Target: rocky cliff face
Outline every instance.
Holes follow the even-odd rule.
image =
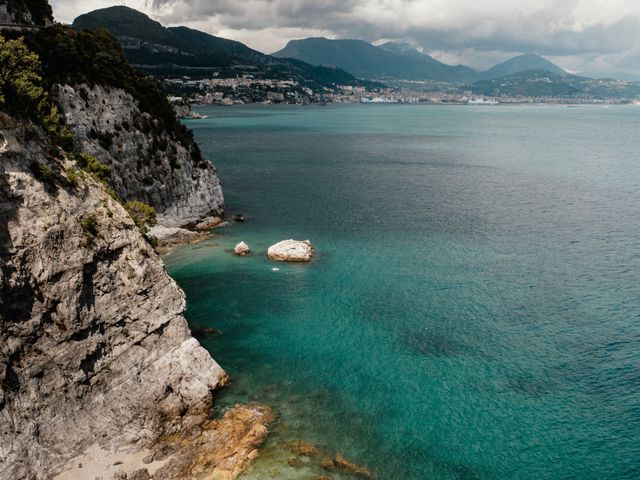
[[[19,25],[17,26],[36,25],[50,25],[53,20],[51,8],[46,0],[31,0],[26,2],[23,0],[0,0],[0,26]]]
[[[123,90],[114,88],[82,85],[74,87],[66,85],[56,88],[56,96],[66,123],[74,135],[76,149],[90,154],[113,168],[113,188],[125,200],[140,200],[156,208],[159,223],[168,227],[178,227],[191,225],[208,216],[218,216],[222,214],[224,201],[220,185],[215,169],[209,161],[194,158],[193,153],[158,127],[157,120],[152,120],[149,114],[141,112],[135,99]]]
[[[50,478],[71,468],[78,470],[70,478],[94,478],[104,471],[107,480],[111,468],[122,460],[124,471],[114,473],[115,478],[126,478],[127,467],[131,478],[145,478],[143,470],[135,477],[131,472],[141,466],[156,472],[154,478],[190,478],[191,471],[204,471],[197,452],[214,452],[231,448],[230,458],[262,440],[267,414],[258,408],[241,417],[238,435],[246,442],[239,451],[220,434],[203,434],[223,428],[207,420],[212,400],[211,392],[225,382],[225,373],[191,335],[184,317],[185,301],[183,293],[166,272],[161,261],[145,241],[124,209],[106,193],[101,185],[85,175],[70,182],[71,161],[54,159],[37,128],[20,124],[0,113],[0,412],[0,478]],[[186,208],[187,195],[176,205],[161,191],[153,198],[167,203],[165,214]],[[108,460],[108,466],[84,465],[77,458],[87,458],[88,452],[98,452],[97,457]],[[121,93],[102,91],[101,95],[128,105],[130,113],[136,110]],[[102,117],[105,125],[121,124],[127,117],[115,112]],[[69,107],[77,131],[90,120]],[[115,141],[114,149],[122,148],[124,160],[134,153],[124,139]],[[215,455],[206,457],[209,467],[217,465]],[[76,98],[70,89],[65,98],[72,103]],[[213,175],[212,170],[201,170],[197,175]],[[238,425],[237,415],[225,425]],[[187,455],[178,455],[178,443]],[[91,108],[112,108],[100,103]]]
[[[0,3],[0,25],[30,25],[34,24],[31,14],[22,1],[14,0],[2,0]]]

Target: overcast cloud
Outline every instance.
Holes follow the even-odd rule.
[[[478,68],[486,68],[517,53],[534,52],[546,56],[568,70],[602,74],[610,73],[640,79],[640,2],[636,0],[312,0],[125,0],[117,2],[109,0],[52,0],[57,20],[70,22],[78,15],[96,8],[124,4],[142,11],[166,25],[185,25],[217,35],[241,41],[258,50],[269,53],[281,48],[291,39],[318,36],[333,38],[359,38],[377,43],[383,40],[397,40],[412,43],[448,63],[462,63]]]

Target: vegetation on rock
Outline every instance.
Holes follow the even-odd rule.
[[[0,109],[12,115],[19,117],[27,117],[42,127],[54,143],[67,150],[71,145],[71,135],[67,128],[62,125],[57,107],[48,94],[42,74],[42,66],[39,56],[28,48],[23,38],[7,39],[0,34]]]
[[[112,169],[108,166],[102,163],[93,156],[86,153],[80,153],[75,155],[75,158],[80,169],[87,173],[106,186],[107,185],[112,173]]]
[[[102,30],[77,32],[68,27],[58,25],[28,34],[25,40],[30,49],[37,53],[41,59],[46,86],[50,91],[57,84],[78,85],[84,83],[90,86],[99,84],[122,89],[132,95],[138,102],[141,111],[149,114],[152,118],[150,126],[154,133],[159,135],[164,132],[190,150],[195,158],[199,158],[201,154],[191,132],[178,121],[173,108],[166,99],[166,93],[160,83],[129,64],[116,39],[106,31]]]
[[[29,11],[35,24],[43,26],[48,23],[53,21],[53,14],[51,6],[49,4],[48,0],[23,0],[26,7]]]
[[[157,222],[157,211],[151,206],[139,201],[129,201],[124,204],[125,209],[143,234],[146,233],[149,226],[154,226]]]

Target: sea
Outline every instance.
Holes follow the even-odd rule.
[[[366,105],[197,107],[208,119],[187,121],[204,153],[217,167],[226,199],[227,226],[215,230],[211,240],[175,250],[164,258],[169,272],[188,295],[188,322],[199,341],[228,373],[232,382],[216,396],[215,416],[236,403],[256,402],[272,406],[277,418],[260,454],[240,479],[343,480],[366,477],[367,472],[335,466],[336,454],[381,480],[560,479],[640,479],[640,107]],[[267,246],[287,238],[312,241],[316,254],[309,264],[276,263],[266,257]],[[249,257],[232,256],[232,248],[242,240],[252,248]],[[311,444],[313,453],[300,455],[299,442]],[[233,215],[244,215],[245,222],[233,221]]]

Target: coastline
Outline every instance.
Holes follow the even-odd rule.
[[[259,454],[259,449],[268,434],[269,428],[274,419],[270,408],[259,404],[239,404],[227,410],[221,418],[213,419],[171,435],[160,437],[152,446],[136,451],[129,451],[126,445],[114,450],[102,449],[99,444],[95,444],[82,454],[68,462],[73,466],[53,477],[53,480],[74,480],[80,478],[107,478],[133,480],[147,480],[152,476],[154,480],[166,480],[198,478],[205,480],[232,480],[238,477]]]

